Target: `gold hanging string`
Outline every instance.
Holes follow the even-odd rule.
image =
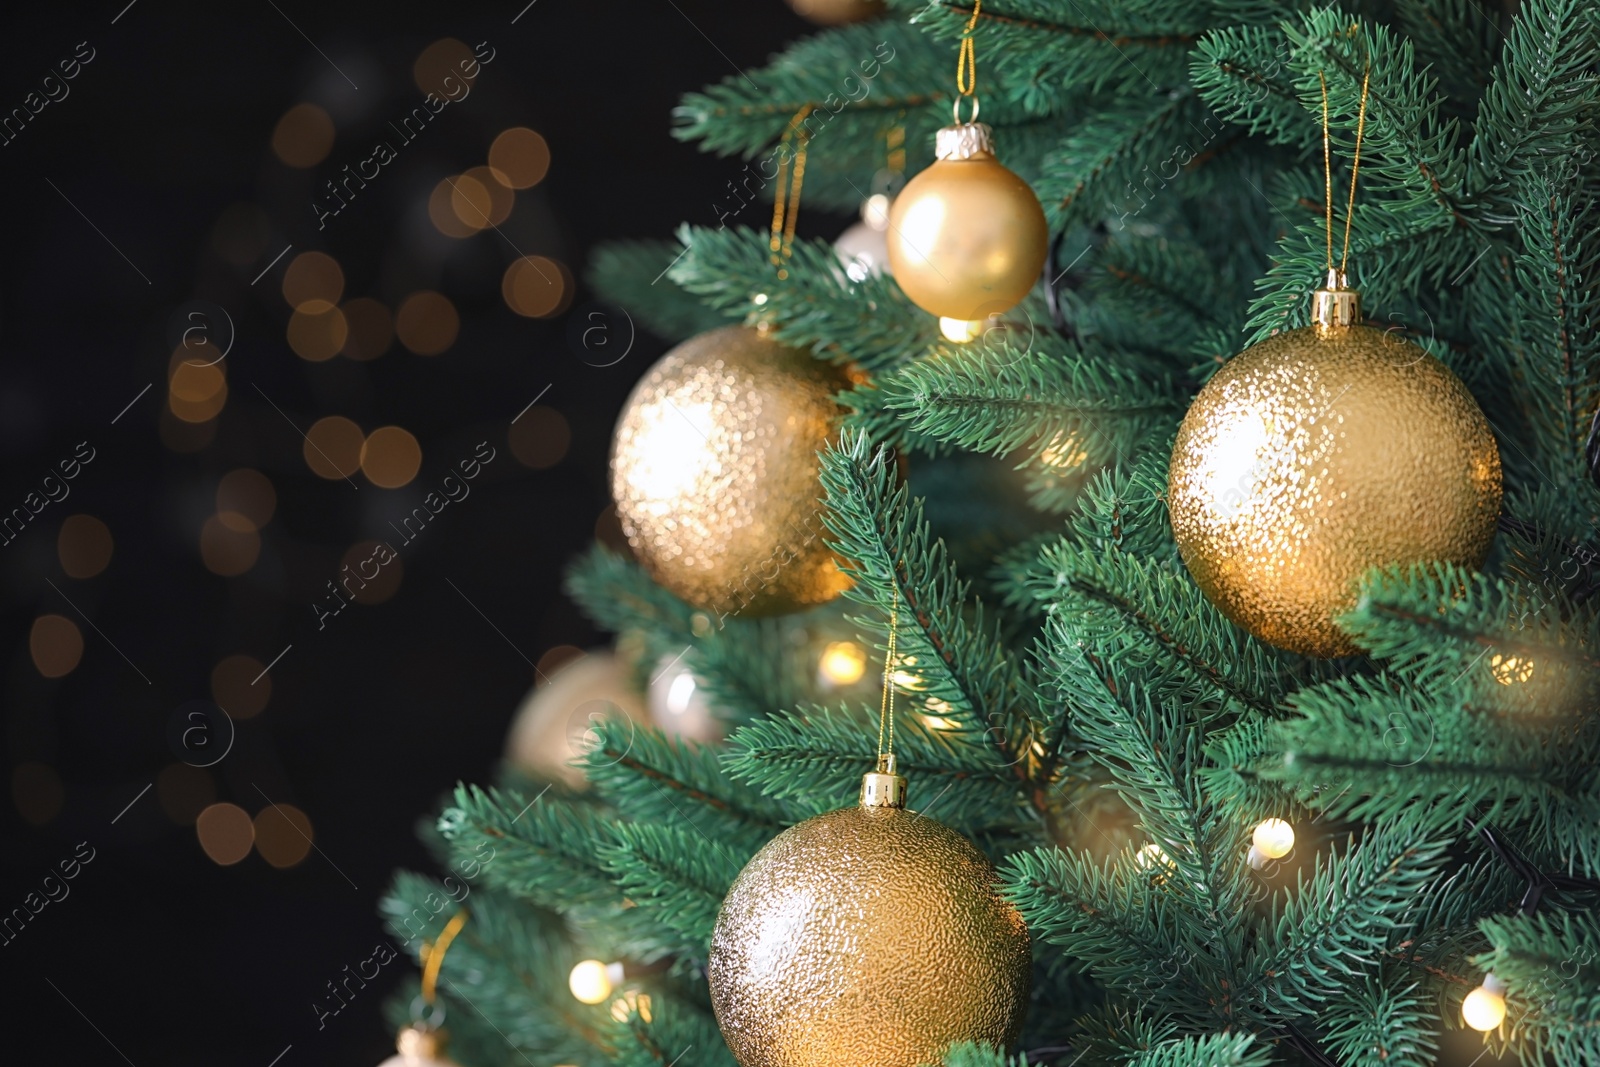
[[[1331,155],[1329,125],[1329,105],[1327,84],[1324,74],[1319,70],[1319,81],[1321,85],[1322,103],[1322,137],[1324,150],[1325,194],[1326,268],[1330,273],[1333,269],[1333,219],[1332,196]]]
[[[970,97],[974,95],[976,82],[976,65],[973,33],[981,11],[981,0],[975,0],[971,16],[963,32],[958,56],[957,87],[960,95]]]
[[[898,601],[898,586],[893,589],[890,624],[884,668],[883,694],[880,709],[880,718],[878,744],[878,759],[881,767],[885,756],[893,756],[894,710],[894,669],[897,657]]]
[[[792,151],[782,151],[779,162],[769,245],[772,265],[777,266],[779,279],[787,279],[787,271],[781,264],[790,257],[796,228],[810,132],[803,124],[815,106],[807,103],[794,117],[786,128],[781,141],[783,148],[794,146]]]
[[[1353,212],[1362,143],[1363,144],[1365,115],[1367,108],[1370,73],[1370,61],[1364,71],[1354,152],[1352,171],[1340,268],[1341,275],[1345,272],[1348,259]]]
[[[425,1002],[431,1006],[435,1001],[437,981],[445,953],[468,919],[468,911],[462,910],[452,917],[431,945],[425,942],[423,946],[424,964],[421,987],[421,994]]]

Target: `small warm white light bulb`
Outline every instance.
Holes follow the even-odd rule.
[[[590,959],[579,962],[571,971],[569,977],[569,988],[575,998],[585,1004],[599,1004],[610,996],[614,987],[623,977],[620,963],[606,964],[599,960]]]
[[[866,651],[853,641],[836,641],[827,645],[818,664],[823,680],[834,685],[852,685],[863,677],[867,664]]]
[[[1253,847],[1263,856],[1269,859],[1280,859],[1288,855],[1294,848],[1295,836],[1292,825],[1283,819],[1270,818],[1263,821],[1255,827],[1252,838]]]
[[[940,317],[939,322],[942,335],[948,340],[958,343],[968,343],[982,335],[987,325],[987,320],[966,320],[944,317]]]
[[[1481,1032],[1493,1031],[1503,1023],[1507,1009],[1504,993],[1506,989],[1505,983],[1492,974],[1485,974],[1483,984],[1469,993],[1463,1001],[1462,1010],[1463,1021],[1470,1027]]]

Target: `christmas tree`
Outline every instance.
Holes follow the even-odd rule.
[[[852,581],[844,602],[771,618],[686,604],[627,557],[599,547],[572,566],[568,590],[648,674],[687,668],[727,735],[703,745],[619,718],[594,727],[581,788],[523,778],[461,787],[431,830],[447,876],[401,875],[384,905],[392,929],[417,955],[465,908],[438,982],[461,1064],[733,1065],[706,987],[713,925],[739,871],[784,828],[851,802],[878,755],[875,677],[894,635],[900,765],[916,808],[967,836],[987,854],[1031,935],[1032,993],[1017,1046],[953,1045],[947,1065],[1433,1064],[1467,1018],[1495,1051],[1533,1065],[1600,1063],[1600,691],[1594,419],[1600,396],[1594,237],[1600,181],[1600,12],[1580,0],[1416,0],[1328,7],[1256,1],[906,0],[879,19],[828,30],[679,104],[678,135],[746,163],[721,192],[726,224],[607,248],[592,266],[594,286],[668,341],[740,322],[851,374],[836,432],[821,454],[819,531]],[[1368,322],[1440,360],[1466,384],[1492,427],[1505,485],[1493,546],[1483,566],[1423,559],[1367,569],[1337,622],[1358,654],[1315,660],[1275,648],[1229,619],[1189,573],[1168,516],[1173,439],[1196,392],[1244,348],[1306,323],[1347,219],[1351,287],[1361,290]],[[852,212],[896,170],[922,171],[957,96],[956,57],[969,40],[1001,161],[1032,185],[1049,223],[1050,258],[1028,298],[974,339],[953,340],[887,276],[843,268],[830,243],[784,235],[802,170],[806,207]],[[744,205],[777,200],[774,230],[734,222]],[[818,671],[824,647],[854,669]],[[1359,190],[1346,206],[1360,129]]]

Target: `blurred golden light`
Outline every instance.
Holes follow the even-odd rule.
[[[258,812],[254,820],[254,844],[257,851],[268,864],[279,869],[291,868],[304,860],[312,847],[313,829],[310,819],[298,808],[285,804],[273,804]]]
[[[822,676],[834,685],[850,685],[859,681],[864,675],[867,664],[867,652],[862,646],[852,641],[836,641],[828,644],[823,651],[819,665]]]
[[[1529,658],[1514,656],[1503,656],[1497,653],[1490,658],[1491,675],[1497,683],[1507,686],[1531,681],[1534,671],[1534,662]]]
[[[345,346],[349,332],[343,311],[338,307],[321,300],[310,300],[300,305],[291,316],[286,331],[287,342],[296,354],[307,361],[321,362],[332,358]]]
[[[519,190],[530,188],[542,180],[548,170],[551,156],[546,141],[537,131],[524,127],[506,129],[498,135],[489,149],[488,158],[489,165],[502,175],[510,188]]]
[[[244,573],[254,566],[260,552],[260,537],[254,530],[240,530],[232,528],[216,515],[212,515],[203,523],[199,541],[202,560],[208,571],[220,576],[236,576]]]
[[[651,1003],[649,995],[633,990],[629,990],[611,1004],[610,1015],[616,1021],[624,1023],[636,1009],[641,1020],[648,1023],[652,1020]]]
[[[1151,873],[1157,883],[1163,882],[1176,866],[1170,858],[1158,844],[1148,843],[1135,853],[1135,862],[1142,869]]]
[[[413,66],[413,75],[416,86],[422,93],[432,93],[441,98],[454,99],[469,91],[472,80],[467,74],[478,70],[477,60],[471,48],[459,40],[452,38],[444,38],[430,44],[420,53]]]
[[[258,205],[247,203],[235,203],[222,211],[212,229],[211,238],[212,247],[223,260],[236,267],[244,267],[255,263],[265,251],[270,234],[270,227],[266,214]]]
[[[327,416],[317,421],[307,432],[302,451],[308,466],[318,476],[332,480],[348,477],[360,469],[361,453],[365,435],[353,421],[340,416]]]
[[[490,193],[477,178],[462,174],[445,180],[451,190],[450,204],[452,213],[462,226],[476,232],[488,226],[491,207]]]
[[[1252,844],[1261,854],[1270,859],[1280,859],[1288,855],[1294,848],[1295,834],[1292,825],[1283,819],[1269,818],[1258,824],[1253,831]]]
[[[575,965],[569,975],[569,988],[575,998],[583,1003],[593,1005],[601,1003],[609,997],[615,985],[622,977],[620,964],[608,965],[599,960],[592,959],[582,961]]]
[[[272,691],[272,680],[270,674],[264,674],[264,664],[254,657],[242,654],[234,654],[221,659],[212,670],[210,678],[211,691],[214,703],[234,719],[250,718],[267,707]]]
[[[1483,1033],[1500,1027],[1506,1015],[1505,984],[1489,973],[1484,980],[1484,984],[1470,992],[1463,1001],[1462,1009],[1463,1021],[1470,1027]]]
[[[459,318],[451,301],[440,293],[425,290],[411,294],[402,302],[396,316],[395,328],[402,345],[415,354],[432,357],[444,352],[454,343],[459,329]]]
[[[218,485],[216,501],[219,517],[226,525],[241,531],[258,530],[270,521],[275,511],[276,499],[275,490],[270,480],[258,471],[248,468],[239,468],[223,476]]]
[[[29,645],[33,664],[45,678],[60,678],[71,672],[80,662],[83,650],[82,635],[75,623],[61,615],[47,614],[35,618],[30,633]]]
[[[481,231],[481,224],[470,225],[462,221],[453,208],[457,191],[455,183],[460,183],[458,176],[440,180],[430,195],[428,205],[428,216],[434,227],[446,236],[454,238],[468,238]]]
[[[558,262],[543,256],[524,256],[515,260],[507,267],[502,280],[502,295],[508,307],[519,315],[532,318],[549,317],[564,308],[570,289],[565,268]]]
[[[23,762],[14,767],[11,780],[13,802],[17,811],[26,822],[36,826],[46,825],[60,813],[64,800],[64,787],[55,768],[37,762]]]
[[[515,195],[500,179],[499,175],[490,167],[480,166],[469,169],[455,181],[452,209],[463,223],[480,229],[499,225],[509,217],[515,202]]]
[[[1087,451],[1081,447],[1076,436],[1063,432],[1057,432],[1040,452],[1040,461],[1049,466],[1059,468],[1073,468],[1081,466],[1088,461]]]
[[[960,724],[956,719],[931,714],[920,717],[923,725],[930,729],[938,731],[946,731],[958,729]]]
[[[350,597],[359,603],[373,605],[382,603],[392,598],[400,587],[404,574],[403,564],[397,553],[387,547],[380,551],[380,541],[364,540],[354,543],[344,554],[335,584],[341,591],[341,595]]]
[[[181,348],[173,354],[169,375],[169,393],[174,400],[197,404],[213,400],[218,394],[226,389],[226,378],[220,364],[212,364],[193,358],[193,349]]]
[[[388,350],[392,343],[394,335],[392,320],[388,307],[376,299],[362,297],[347,301],[342,308],[349,333],[341,353],[351,359],[365,361],[378,358]]]
[[[939,322],[941,333],[947,340],[958,343],[968,343],[982,335],[986,326],[987,320],[963,320],[945,317],[940,317]]]
[[[508,444],[514,457],[525,466],[537,470],[552,468],[566,456],[571,440],[571,432],[567,419],[556,409],[544,406],[535,406],[524,412],[508,429]]]
[[[361,469],[373,484],[383,488],[397,488],[408,484],[416,475],[422,460],[420,445],[411,433],[398,426],[385,426],[372,432],[363,444],[360,456]]]
[[[225,384],[208,399],[201,401],[189,401],[175,395],[169,395],[168,406],[172,414],[180,421],[194,424],[207,423],[216,418],[225,405],[228,393]]]
[[[326,112],[315,104],[301,103],[289,109],[279,120],[274,130],[271,141],[273,151],[284,164],[301,169],[313,167],[322,162],[332,149],[335,133],[334,125]]]
[[[299,309],[308,302],[320,301],[327,305],[336,305],[342,297],[345,283],[342,268],[330,255],[316,251],[307,251],[294,257],[286,268],[282,283],[282,292],[287,303],[292,309]]]
[[[248,813],[234,804],[223,802],[209,805],[200,812],[195,821],[196,832],[200,845],[210,859],[219,865],[226,866],[238,863],[249,855],[254,843],[254,825]]]
[[[57,541],[57,553],[63,570],[70,578],[87,579],[100,574],[108,565],[113,553],[114,542],[108,527],[99,519],[89,514],[75,514],[64,520],[58,532]]]
[[[194,825],[199,814],[215,801],[215,787],[210,771],[183,763],[168,764],[158,775],[156,781],[156,792],[160,805],[170,821],[178,825]]]

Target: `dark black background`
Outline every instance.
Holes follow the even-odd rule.
[[[563,318],[543,323],[512,315],[500,297],[499,276],[515,253],[493,232],[454,242],[431,235],[422,206],[436,181],[478,164],[501,128],[529,125],[547,137],[553,166],[503,229],[522,251],[560,258],[578,274],[597,240],[667,236],[679,221],[715,223],[717,191],[738,166],[672,140],[670,111],[680,95],[754,64],[809,28],[778,0],[739,4],[676,0],[602,4],[538,0],[512,25],[525,0],[488,4],[135,3],[15,6],[5,16],[0,112],[9,111],[84,40],[97,55],[0,155],[0,508],[11,509],[83,439],[98,456],[0,557],[4,586],[4,758],[7,777],[23,762],[54,767],[65,789],[60,813],[37,827],[4,802],[0,913],[8,913],[84,840],[96,859],[1,952],[8,1063],[267,1065],[292,1043],[279,1064],[377,1064],[393,1046],[379,1003],[410,965],[399,961],[319,1033],[311,1004],[343,967],[367,958],[382,935],[375,908],[395,867],[428,868],[413,826],[456,781],[491,777],[514,709],[535,678],[528,661],[557,645],[601,642],[559,592],[561,567],[590,541],[607,502],[604,456],[625,391],[665,346],[642,335],[625,361],[604,370],[584,363]],[[350,608],[319,633],[310,603],[353,540],[378,534],[375,506],[387,491],[312,476],[295,429],[332,414],[411,429],[423,446],[422,489],[486,438],[500,451],[463,504],[450,506],[404,555],[404,584],[386,605]],[[237,651],[266,661],[293,644],[272,673],[273,699],[212,771],[219,797],[255,813],[268,795],[311,816],[319,850],[291,870],[274,870],[257,856],[219,868],[148,793],[111,822],[171,762],[166,725],[183,702],[207,696],[211,665]],[[248,283],[279,248],[330,252],[345,268],[347,294],[397,300],[417,287],[442,290],[461,310],[462,332],[449,353],[427,360],[396,347],[376,362],[304,363],[286,345],[281,261],[254,287]],[[315,181],[368,154],[378,127],[419,102],[410,67],[424,46],[446,36],[496,49],[469,97],[447,109],[321,234],[310,207]],[[171,452],[157,436],[174,310],[196,296],[228,308],[240,337],[227,359],[230,398],[211,446],[195,454]],[[257,566],[241,577],[219,578],[203,568],[196,543],[220,475],[243,465],[270,475],[279,499]],[[574,434],[567,458],[549,471],[527,470],[506,449],[506,424],[545,387]],[[303,99],[332,111],[339,133],[328,160],[307,173],[281,165],[268,147],[277,118]],[[101,518],[116,539],[109,569],[78,582],[63,574],[54,547],[61,519],[83,511]],[[237,269],[209,249],[218,214],[236,202],[260,204],[274,225],[261,262]],[[81,665],[61,680],[42,679],[29,658],[28,627],[46,612],[73,617],[86,637]],[[110,424],[148,382],[156,385]]]

